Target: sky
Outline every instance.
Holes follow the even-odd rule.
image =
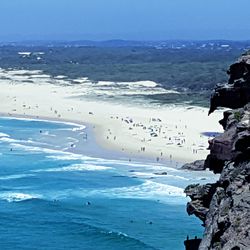
[[[113,39],[136,40],[160,40],[183,39],[199,40],[216,39],[245,40],[250,40],[250,24],[248,11],[250,10],[250,0],[0,0],[0,41],[48,40],[108,40]]]

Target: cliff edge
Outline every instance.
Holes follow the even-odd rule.
[[[244,55],[234,64],[230,66],[228,73],[230,77],[228,83],[223,85],[217,85],[211,96],[210,114],[219,107],[225,107],[233,109],[224,112],[224,116],[220,123],[224,129],[224,133],[209,141],[209,145],[210,153],[204,163],[204,168],[208,168],[215,173],[220,173],[220,177],[218,182],[204,185],[191,185],[186,188],[185,193],[192,199],[187,205],[187,211],[189,215],[193,214],[202,220],[205,229],[203,237],[199,246],[200,250],[214,249],[215,250],[224,250],[250,249],[250,145],[250,55]]]

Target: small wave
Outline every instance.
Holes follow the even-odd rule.
[[[75,123],[75,125],[70,123],[67,125],[71,125],[75,127],[71,128],[73,127],[69,128],[61,128],[56,130],[68,131],[72,131],[75,132],[85,130],[86,126],[82,125],[77,125],[77,127]]]
[[[146,180],[143,184],[139,185],[119,188],[115,188],[100,190],[95,190],[88,192],[88,195],[100,195],[100,194],[105,196],[118,198],[143,199],[150,199],[152,200],[159,199],[163,200],[169,197],[185,197],[184,190],[181,188],[169,185]]]
[[[84,222],[81,221],[80,223],[77,221],[72,221],[69,223],[73,223],[81,228],[83,227],[87,229],[88,233],[92,234],[95,238],[96,239],[98,239],[100,235],[102,237],[104,236],[108,238],[113,241],[116,240],[123,241],[129,244],[129,246],[133,246],[137,249],[148,249],[155,250],[157,249],[139,239],[131,236],[123,232],[119,231],[111,230],[108,228],[100,227],[100,226]]]
[[[130,173],[134,176],[141,177],[145,177],[143,178],[147,177],[160,178],[171,178],[184,180],[188,180],[190,179],[181,176],[168,174],[167,172],[167,174],[163,174],[154,172],[155,173],[142,172],[134,171]]]
[[[57,168],[43,169],[33,170],[33,172],[67,172],[84,171],[101,171],[113,169],[110,167],[96,165],[82,164],[75,164],[67,167]]]
[[[157,171],[158,173],[158,171],[165,172],[179,172],[181,171],[172,167],[168,167],[160,165],[153,165],[155,166],[150,165],[146,165],[145,168],[148,170],[155,172]]]
[[[77,154],[65,152],[65,154],[57,155],[50,155],[45,157],[47,158],[57,160],[63,160],[61,161],[68,160],[87,160],[94,159],[90,157]]]
[[[34,141],[30,139],[26,140],[27,141],[23,140],[20,140],[20,142],[29,143],[27,144],[32,144],[35,145],[33,144],[38,145],[49,145],[49,144],[44,142],[40,142]]]
[[[38,152],[36,151],[46,152],[44,151],[48,152],[46,151],[50,152],[51,150],[44,148],[43,148],[32,146],[25,145],[17,143],[11,143],[11,145],[13,148],[22,150],[27,151],[33,151]],[[15,140],[14,142],[19,142]],[[54,151],[53,149],[52,151]]]
[[[131,172],[133,176],[142,177],[152,177],[155,175],[153,173],[141,172],[140,172],[135,171]]]
[[[41,142],[37,142],[30,139],[26,140],[21,140],[10,138],[9,136],[7,137],[0,137],[0,141],[4,142],[13,143],[15,144],[14,145],[14,146],[18,145],[14,143],[16,143],[20,143],[35,145],[39,145],[43,146],[44,145],[48,146],[49,144]],[[25,147],[26,145],[22,145]],[[28,145],[26,146],[30,146]]]
[[[155,197],[155,195],[170,196],[185,196],[184,194],[184,190],[181,188],[165,184],[155,182],[147,180],[142,185],[129,187],[130,188],[125,188],[126,192],[130,195],[131,194],[133,194],[138,191],[140,196],[140,192],[142,195],[149,194],[151,195],[149,196]]]
[[[160,171],[165,172],[163,171],[170,172],[179,172],[181,171],[177,169],[172,167],[166,167],[165,165],[157,164],[154,163],[153,165],[149,163],[145,163],[135,162],[133,163],[126,160],[115,160],[99,158],[90,158],[86,160],[89,160],[88,163],[92,163],[101,162],[104,164],[112,164],[124,166],[128,167],[132,167],[145,169],[149,171],[155,172],[156,171]]]
[[[85,82],[89,83],[89,81],[88,77],[82,77],[80,78],[74,79],[73,82],[80,83],[87,83]]]
[[[153,88],[157,86],[158,86],[158,84],[152,81],[145,81],[129,82],[112,82],[104,81],[100,81],[95,85],[100,86],[114,87],[112,86],[118,87],[122,86],[123,87],[131,87],[129,86],[138,87],[136,88],[141,87]]]
[[[0,180],[6,180],[17,179],[21,179],[22,178],[34,176],[34,174],[18,174],[16,175],[10,175],[4,176],[0,176]]]
[[[48,158],[58,160],[84,160],[93,159],[95,158],[88,157],[83,155],[66,152],[61,150],[51,149],[43,147],[39,147],[35,146],[25,145],[17,143],[11,143],[11,146],[14,148],[30,152],[41,152],[49,154],[51,154],[45,157]]]
[[[26,200],[37,199],[41,198],[41,196],[39,195],[28,194],[22,193],[17,193],[8,192],[0,194],[0,200],[4,200],[10,202],[18,202]]]
[[[52,134],[51,135],[49,131],[45,131],[41,134],[44,135],[52,137],[56,137],[56,135]]]
[[[139,82],[134,82],[133,85],[135,85],[139,87],[144,87],[153,88],[157,86],[158,86],[158,84],[152,81],[137,81]]]
[[[10,143],[16,142],[20,142],[20,140],[18,140],[8,137],[0,137],[0,141]]]
[[[111,231],[105,232],[107,231],[101,231],[101,233],[110,234],[115,234],[116,236],[127,237],[128,237],[128,235],[124,233],[120,232],[115,232]]]
[[[166,177],[175,178],[175,179],[188,180],[186,181],[191,180],[187,178],[182,176],[174,175],[168,175],[170,174],[166,175]],[[163,176],[164,176],[164,175],[163,174]]]
[[[0,132],[0,138],[3,137],[9,137],[9,135],[5,133]]]
[[[150,249],[155,250],[155,248],[151,246],[136,238],[130,236],[125,233],[121,232],[111,231],[107,231],[101,230],[99,233],[117,238],[121,240],[130,241],[134,242],[143,249]]]
[[[58,150],[52,149],[41,147],[25,145],[17,143],[11,143],[11,146],[14,148],[26,151],[33,152],[41,152],[51,154],[67,154],[67,152],[65,152]]]
[[[72,129],[72,131],[80,131],[85,129],[87,127],[83,125],[79,125],[79,126]]]
[[[67,137],[67,140],[70,140],[70,142],[78,143],[79,141],[79,140],[73,137]]]
[[[42,119],[25,118],[15,117],[1,117],[1,119],[9,120],[13,120],[30,121],[41,122],[48,123],[52,123],[56,125],[57,124],[61,124],[68,125],[74,127],[74,128],[69,129],[71,130],[75,129],[79,130],[82,130],[86,128],[86,126],[76,123],[72,122],[62,121],[57,121]]]

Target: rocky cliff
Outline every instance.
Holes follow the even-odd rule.
[[[226,249],[224,250],[250,249],[250,145],[250,56],[245,56],[241,57],[238,62],[230,66],[228,73],[230,76],[228,83],[224,85],[220,85],[216,87],[211,97],[211,105],[209,114],[219,107],[227,107],[233,109],[224,112],[224,116],[220,123],[226,131],[209,142],[210,153],[204,163],[204,168],[208,168],[215,173],[221,174],[218,182],[204,185],[191,185],[186,188],[185,192],[192,199],[187,205],[187,211],[189,215],[193,214],[202,220],[205,229],[203,238],[199,246],[200,250],[211,249]]]

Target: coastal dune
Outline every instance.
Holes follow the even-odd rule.
[[[80,94],[87,90],[85,81],[75,84],[71,84],[71,82],[62,78],[56,77],[54,78],[38,71],[1,70],[0,79],[1,88],[0,97],[1,100],[0,109],[2,116],[9,116],[16,117],[21,116],[42,119],[69,121],[75,122],[81,124],[86,124],[92,128],[97,143],[103,148],[116,151],[124,154],[129,161],[140,158],[146,158],[159,163],[168,161],[185,162],[204,159],[208,153],[207,149],[209,136],[222,131],[218,123],[218,121],[221,116],[221,111],[218,111],[208,118],[208,109],[199,107],[166,105],[147,105],[147,107],[124,102],[119,103],[110,101],[105,101],[97,95],[87,98]]]

